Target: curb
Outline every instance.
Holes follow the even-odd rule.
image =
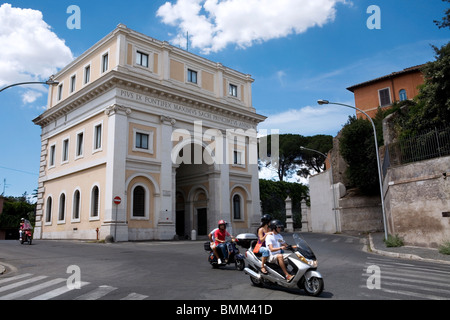
[[[2,275],[6,272],[6,268],[2,265],[0,265],[0,275]]]
[[[369,234],[369,240],[370,250],[375,253],[381,255],[390,257],[407,259],[412,260],[422,261],[426,262],[430,262],[446,264],[450,264],[450,261],[440,260],[431,259],[423,258],[417,255],[411,254],[402,253],[398,253],[381,250],[375,248],[372,237],[372,234]]]

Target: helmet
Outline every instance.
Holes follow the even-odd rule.
[[[269,223],[272,219],[272,217],[268,214],[264,214],[261,218],[261,222],[265,223]]]
[[[226,228],[226,224],[227,224],[225,220],[220,220],[218,223],[218,227],[220,227],[220,225],[225,225],[225,229]]]
[[[279,220],[272,220],[269,224],[269,229],[274,230],[278,227],[284,227],[284,224]]]

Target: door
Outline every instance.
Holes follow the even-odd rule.
[[[201,209],[197,209],[197,213],[198,231],[198,235],[206,235],[208,234],[207,227],[207,209],[205,208],[199,208]]]
[[[185,211],[183,210],[178,210],[180,211],[176,211],[176,234],[181,237],[184,237],[185,235]]]

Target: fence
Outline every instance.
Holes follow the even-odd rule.
[[[383,175],[385,176],[388,168],[391,166],[395,166],[429,159],[446,156],[450,155],[450,127],[446,127],[441,129],[434,129],[418,135],[411,137],[404,138],[397,142],[386,145],[385,152],[385,157],[383,163]]]

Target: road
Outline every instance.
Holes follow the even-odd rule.
[[[0,277],[0,300],[49,300],[216,300],[225,301],[248,300],[270,301],[277,300],[368,300],[414,299],[450,300],[450,266],[384,257],[363,251],[364,238],[342,235],[332,235],[305,233],[304,237],[316,253],[319,263],[319,270],[324,277],[325,289],[322,295],[316,298],[308,297],[302,290],[288,290],[276,287],[259,288],[252,286],[248,276],[230,266],[224,269],[212,269],[206,260],[207,256],[201,241],[162,242],[158,241],[109,244],[90,243],[74,241],[34,241],[32,245],[21,245],[16,241],[0,241],[0,263],[8,266],[8,272]],[[79,283],[74,280],[81,280],[81,289],[73,288]],[[289,242],[291,235],[285,235],[285,239]]]

